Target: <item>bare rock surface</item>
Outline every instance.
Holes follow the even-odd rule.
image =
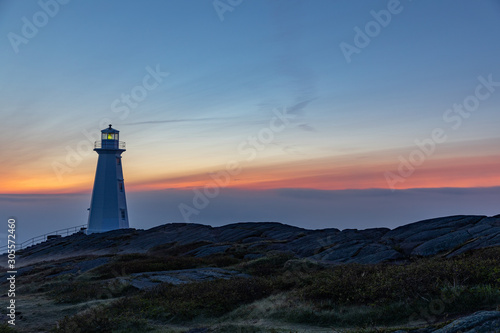
[[[248,275],[237,271],[218,268],[196,268],[194,269],[173,270],[167,271],[160,271],[136,273],[124,278],[119,278],[121,283],[128,284],[139,289],[150,289],[162,283],[168,283],[176,285],[194,282],[207,281],[218,279],[229,279],[235,277],[251,277]]]
[[[500,311],[480,311],[453,321],[447,325],[439,329],[432,328],[432,327],[408,331],[404,330],[400,330],[393,333],[496,333],[500,332]]]
[[[489,333],[500,332],[500,311],[482,311],[473,314],[469,316],[458,319],[440,329],[433,331],[433,333]]]

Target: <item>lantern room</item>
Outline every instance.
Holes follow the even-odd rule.
[[[108,128],[102,130],[101,133],[101,139],[100,141],[96,141],[94,146],[95,150],[98,149],[115,149],[124,150],[125,148],[125,143],[119,141],[119,131],[115,129],[113,129],[111,123]]]
[[[110,126],[112,126],[110,123],[109,128],[108,128],[101,131],[102,135],[101,139],[103,140],[101,141],[110,140],[114,140],[119,141],[119,131],[114,129]]]

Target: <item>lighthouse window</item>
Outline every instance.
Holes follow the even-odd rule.
[[[116,161],[117,159],[117,165],[121,165],[121,158],[117,158]]]
[[[121,218],[124,219],[125,219],[126,214],[125,209],[120,209],[121,214]]]
[[[122,193],[123,191],[123,183],[121,182],[119,182],[119,188]]]
[[[117,140],[118,138],[118,134],[108,133],[102,133],[102,139],[105,140]]]

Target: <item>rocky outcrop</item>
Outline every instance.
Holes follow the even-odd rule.
[[[124,229],[102,233],[87,235],[81,233],[40,243],[19,252],[19,261],[22,266],[37,261],[84,255],[95,255],[135,253],[144,253],[150,251],[165,251],[176,248],[176,255],[191,255],[201,257],[222,254],[251,258],[257,258],[271,251],[291,252],[297,257],[335,263],[358,263],[369,264],[387,261],[398,261],[405,260],[413,256],[430,256],[438,254],[445,256],[454,256],[468,250],[500,245],[500,215],[492,217],[460,215],[426,220],[399,227],[392,230],[385,228],[378,228],[362,230],[352,229],[339,230],[335,229],[310,230],[273,222],[238,223],[217,227],[198,224],[176,223],[166,224],[147,230]]]
[[[241,273],[237,271],[218,268],[205,268],[201,268],[177,270],[134,273],[127,277],[119,277],[120,282],[134,287],[138,289],[149,289],[166,282],[175,285],[194,282],[207,281],[218,279],[229,279],[235,277],[244,277],[248,279],[249,275]]]
[[[500,332],[500,311],[480,311],[468,316],[458,319],[439,329],[432,328],[416,329],[408,331],[406,330],[398,330],[393,333],[496,333]]]
[[[481,311],[466,317],[456,320],[442,328],[437,330],[433,331],[433,333],[486,333],[500,332],[500,311]]]

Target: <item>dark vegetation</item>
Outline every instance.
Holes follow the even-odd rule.
[[[114,260],[109,263],[96,268],[94,271],[99,279],[121,276],[142,272],[149,272],[175,270],[203,267],[224,267],[236,264],[240,261],[229,256],[219,255],[201,258],[187,256],[179,257],[170,255],[162,256],[156,254],[152,255],[144,254],[129,254],[119,256]]]
[[[6,323],[2,323],[1,325],[0,323],[0,333],[12,333],[16,332],[10,325]]]
[[[89,332],[136,331],[138,326],[142,331],[151,323],[175,324],[203,319],[242,316],[254,308],[250,303],[279,295],[288,301],[288,305],[276,304],[258,314],[262,317],[293,323],[328,326],[361,327],[372,327],[382,325],[409,325],[411,321],[429,324],[452,319],[458,316],[486,309],[496,309],[500,304],[500,247],[481,249],[448,259],[437,256],[432,258],[418,258],[404,264],[384,264],[368,265],[352,264],[329,266],[304,259],[294,259],[292,255],[285,253],[270,253],[265,257],[248,261],[224,255],[201,258],[185,256],[180,257],[168,247],[155,249],[147,254],[123,255],[79,277],[70,278],[63,282],[67,285],[52,292],[48,295],[59,302],[81,302],[99,298],[118,298],[102,306],[97,306],[83,313],[68,317],[61,321],[56,332]],[[232,268],[247,273],[252,277],[206,281],[179,285],[161,284],[151,290],[140,291],[131,287],[120,287],[115,277],[141,272],[173,270],[208,266]]]

